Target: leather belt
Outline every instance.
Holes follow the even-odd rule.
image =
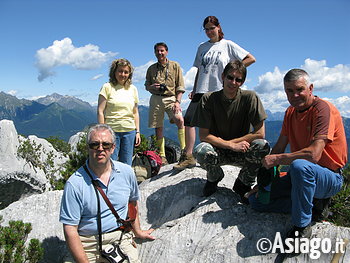
[[[165,97],[170,97],[175,95],[173,95],[159,94],[158,94],[153,94],[153,95]]]

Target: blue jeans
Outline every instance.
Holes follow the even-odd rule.
[[[114,151],[112,155],[111,156],[112,159],[120,162],[125,163],[131,166],[132,162],[132,159],[134,148],[136,134],[136,130],[132,130],[134,131],[126,132],[115,132],[116,138],[116,146]]]
[[[287,175],[281,180],[277,181],[276,185],[272,189],[270,203],[265,205],[259,202],[255,195],[249,196],[249,201],[253,209],[263,212],[275,212],[286,213],[291,212],[292,216],[292,223],[298,227],[305,227],[311,223],[312,216],[313,198],[322,199],[328,198],[334,195],[340,191],[343,183],[343,178],[341,174],[334,172],[329,169],[302,159],[297,159],[292,162]],[[291,197],[288,197],[288,193],[285,191],[289,191]]]

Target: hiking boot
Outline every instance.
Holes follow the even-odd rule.
[[[311,225],[309,225],[305,227],[300,227],[294,226],[287,232],[286,237],[284,240],[283,245],[284,249],[284,253],[289,254],[289,256],[295,256],[300,254],[300,240],[301,238],[305,238],[310,239],[310,238],[312,234],[312,230]],[[289,239],[288,241],[287,243],[287,239]]]
[[[238,177],[235,182],[233,187],[233,191],[237,193],[240,197],[241,198],[241,202],[245,204],[249,204],[248,198],[245,197],[245,194],[250,191],[251,191],[251,187],[244,184],[243,183]]]
[[[168,165],[169,164],[166,158],[167,157],[161,156],[162,163],[163,167],[164,165]]]
[[[178,163],[179,164],[174,165],[173,168],[173,169],[181,171],[187,168],[191,168],[196,166],[196,160],[193,156],[192,154],[186,154],[186,152],[183,152]]]
[[[314,198],[313,200],[312,217],[312,221],[315,222],[321,222],[324,220],[326,220],[329,214],[329,210],[328,208],[331,198],[321,199]]]
[[[217,191],[217,185],[219,181],[211,182],[207,180],[205,185],[203,189],[203,194],[206,198],[207,197],[213,194]]]

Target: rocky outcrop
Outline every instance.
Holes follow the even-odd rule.
[[[13,122],[8,120],[0,120],[0,201],[0,210],[13,202],[30,195],[34,193],[41,193],[50,189],[49,177],[57,178],[60,177],[59,170],[63,163],[67,161],[67,158],[55,150],[52,145],[45,140],[32,135],[27,138],[18,135]],[[29,148],[33,146],[30,151]]]
[[[205,173],[203,169],[197,167],[177,173],[169,165],[162,168],[159,175],[147,180],[141,184],[140,216],[143,228],[155,228],[153,235],[158,239],[154,241],[138,242],[139,251],[143,263],[168,262],[217,262],[221,263],[234,262],[278,262],[278,254],[260,254],[256,247],[259,239],[268,238],[273,242],[276,232],[284,232],[291,226],[289,215],[256,212],[249,207],[238,202],[238,196],[230,190],[239,171],[237,167],[224,166],[225,176],[224,180],[220,182],[218,192],[207,198],[202,196],[202,191],[205,181]],[[58,221],[59,205],[62,191],[54,191],[31,196],[23,200],[14,203],[0,211],[5,220],[5,224],[10,220],[21,220],[32,223],[33,229],[29,236],[39,238],[49,250],[45,255],[45,262],[55,263],[61,261],[67,251],[64,245],[62,226]],[[329,223],[317,223],[313,228],[313,237],[328,238],[334,243],[338,238],[350,238],[350,229],[333,225]],[[309,254],[302,254],[295,258],[288,259],[284,262],[316,262],[310,259]],[[318,262],[330,262],[333,255],[330,253],[322,255]],[[350,246],[342,258],[343,262],[349,262],[350,256]]]

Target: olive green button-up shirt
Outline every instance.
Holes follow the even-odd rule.
[[[158,95],[173,96],[180,92],[185,92],[184,82],[181,68],[178,62],[168,60],[167,64],[163,65],[157,62],[149,67],[147,71],[145,85],[146,88],[150,93]],[[163,92],[156,88],[150,87],[153,83],[165,84],[167,89]]]

